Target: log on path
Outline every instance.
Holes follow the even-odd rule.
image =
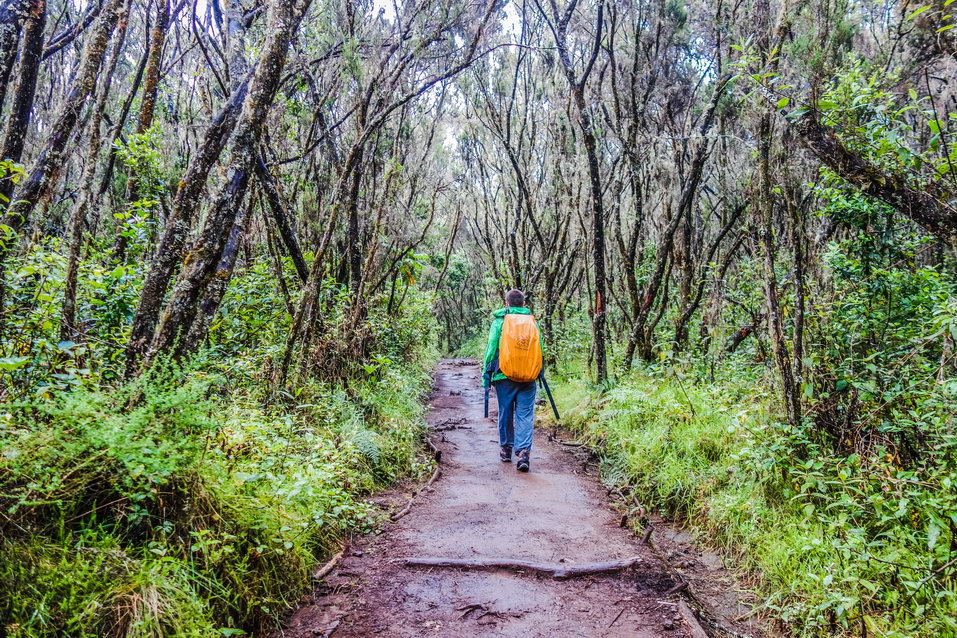
[[[615,573],[628,569],[641,563],[642,559],[636,556],[620,560],[574,566],[540,564],[527,561],[506,559],[456,559],[432,557],[413,557],[404,559],[404,565],[410,567],[430,567],[476,569],[506,569],[518,571],[531,571],[548,575],[557,580],[589,575]]]

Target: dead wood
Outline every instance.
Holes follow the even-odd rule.
[[[441,460],[442,452],[438,449],[430,439],[426,439],[426,443],[433,456],[434,459],[438,464]]]
[[[448,418],[432,427],[439,427],[449,425],[459,425],[463,424],[467,421],[467,417],[462,417],[458,418]]]
[[[389,519],[393,522],[397,521],[406,515],[410,512],[414,501],[419,492],[420,491],[415,491],[412,495],[403,509],[391,515]],[[441,467],[436,467],[432,475],[426,485],[424,489],[430,488],[440,475],[441,471]]]
[[[313,579],[317,580],[321,580],[334,570],[345,554],[348,549],[348,543],[346,543],[341,550],[336,554],[321,568],[313,574]]]
[[[691,608],[685,600],[678,601],[678,609],[683,619],[690,629],[691,638],[710,638],[708,633],[704,629]]]
[[[505,569],[519,571],[531,571],[548,575],[557,580],[589,575],[615,573],[628,569],[641,563],[642,559],[638,556],[614,561],[575,566],[555,565],[540,564],[527,561],[503,559],[455,559],[435,557],[414,557],[405,559],[403,565],[410,567],[430,567],[476,569]]]
[[[411,510],[414,499],[414,495],[408,502],[405,507],[401,510],[395,513],[390,516],[390,520],[394,523],[409,513]]]
[[[430,431],[437,432],[460,429],[472,429],[471,426],[463,425],[467,420],[466,416],[459,418],[449,418],[441,422],[430,427]]]

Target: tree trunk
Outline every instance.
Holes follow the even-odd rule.
[[[165,39],[170,17],[169,0],[157,0],[156,9],[156,21],[151,31],[148,56],[145,71],[142,101],[135,134],[143,135],[152,125],[154,119]],[[118,231],[114,247],[114,262],[125,263],[129,240],[126,232],[128,225],[125,220],[118,224]],[[132,173],[128,179],[125,200],[129,205],[140,198],[138,176]]]
[[[592,316],[593,346],[597,383],[603,383],[607,378],[606,345],[606,316],[605,312],[606,292],[604,209],[602,195],[602,184],[595,132],[584,94],[584,88],[599,53],[602,34],[604,2],[600,2],[598,7],[595,32],[595,43],[582,75],[578,78],[567,47],[567,27],[578,1],[574,0],[568,4],[562,16],[558,15],[557,6],[552,2],[554,24],[553,29],[558,55],[565,75],[571,89],[586,152],[589,174],[589,182],[592,198],[592,257],[594,272],[594,303]]]
[[[220,274],[218,267],[222,263],[257,156],[257,151],[268,111],[278,89],[290,42],[311,0],[299,0],[294,8],[285,0],[274,0],[269,4],[270,16],[267,39],[255,71],[230,153],[226,182],[206,218],[195,246],[187,257],[153,340],[147,366],[158,354],[168,354],[178,358],[194,350],[205,336],[205,329],[191,330],[198,313],[200,300],[206,296],[214,277],[218,275],[228,281],[232,273],[231,266]],[[236,247],[242,241],[237,237]]]
[[[298,275],[303,285],[307,282],[309,274],[307,265],[298,240],[295,229],[287,212],[287,207],[284,203],[278,189],[275,178],[270,172],[263,159],[259,157],[255,165],[256,175],[264,193],[280,236],[292,260]]]
[[[96,84],[97,76],[114,29],[126,9],[122,0],[107,0],[107,4],[95,24],[82,53],[76,79],[70,92],[66,97],[55,120],[51,125],[49,134],[26,177],[16,190],[13,200],[3,221],[17,235],[27,222],[34,207],[49,190],[51,179],[62,167],[67,157],[66,148],[80,117],[81,112]],[[13,242],[8,242],[0,247],[0,308],[3,302],[6,259]],[[13,129],[13,137],[19,137],[21,145],[23,130]]]
[[[141,358],[153,337],[168,284],[176,266],[182,259],[195,214],[199,206],[199,199],[211,171],[223,150],[234,128],[248,90],[249,85],[248,78],[231,96],[211,123],[195,158],[190,164],[178,187],[168,219],[153,262],[146,276],[133,322],[129,343],[126,350],[126,373],[129,378],[135,373]]]
[[[43,48],[43,37],[46,19],[46,0],[32,0],[24,31],[21,59],[17,75],[17,82],[3,139],[3,146],[0,152],[0,158],[18,162],[22,159],[25,139],[30,123],[39,72],[40,58]],[[14,183],[9,179],[0,181],[0,207],[4,207],[9,201],[14,189]],[[0,108],[4,97],[0,94]]]
[[[781,376],[782,384],[782,396],[788,421],[794,428],[800,424],[800,399],[795,385],[791,358],[786,341],[784,325],[780,307],[775,269],[773,226],[773,206],[770,167],[770,151],[771,139],[770,114],[764,111],[761,115],[757,133],[758,139],[758,187],[757,200],[755,208],[759,215],[758,219],[760,243],[762,247],[765,298],[772,351]]]
[[[0,111],[3,107],[7,87],[17,54],[18,43],[23,23],[27,16],[35,13],[36,5],[44,5],[46,0],[5,0],[0,6]]]
[[[191,327],[185,342],[192,348],[197,347],[205,338],[224,296],[236,264],[240,249],[244,242],[256,200],[255,194],[249,193],[247,206],[241,206],[231,229],[214,276],[199,307],[199,312]]]
[[[64,278],[64,296],[61,313],[60,328],[60,341],[77,340],[79,328],[76,319],[77,282],[84,222],[93,197],[93,189],[98,157],[102,140],[101,126],[113,77],[125,40],[128,23],[124,18],[120,23],[108,69],[101,77],[96,92],[96,100],[91,120],[86,162],[84,166],[80,195],[69,217],[66,238],[68,249],[68,259],[66,272]]]

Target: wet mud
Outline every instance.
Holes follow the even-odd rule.
[[[385,526],[381,534],[354,539],[338,564],[273,638],[390,636],[521,637],[678,637],[730,635],[716,627],[729,628],[738,635],[763,635],[745,617],[748,613],[717,556],[699,550],[680,532],[657,520],[653,546],[644,543],[625,527],[594,472],[582,460],[583,451],[562,445],[544,432],[537,430],[529,474],[517,472],[514,464],[499,461],[493,392],[490,419],[484,419],[479,365],[473,360],[444,360],[438,367],[428,417],[434,445],[441,451],[441,476],[416,496],[407,515]],[[637,564],[619,572],[559,580],[523,569],[467,569],[405,566],[404,559],[416,557],[476,560],[511,560],[563,566],[577,566],[638,557]],[[397,490],[380,497],[380,505],[402,511],[410,492]],[[688,620],[689,608],[699,610],[700,621]],[[704,609],[713,598],[714,608]]]

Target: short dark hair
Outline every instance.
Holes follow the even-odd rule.
[[[515,289],[508,291],[505,297],[506,303],[509,307],[523,307],[525,304],[525,295],[522,291]]]

